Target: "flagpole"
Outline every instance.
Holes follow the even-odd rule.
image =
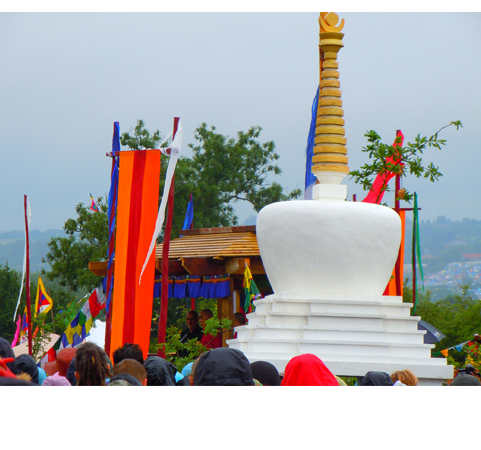
[[[31,306],[30,287],[30,278],[29,255],[29,240],[28,217],[28,199],[27,195],[24,195],[25,224],[26,240],[26,292],[27,314],[28,340],[29,355],[33,357],[32,340]]]
[[[174,191],[175,173],[174,171],[169,192],[162,195],[168,194],[168,210],[164,235],[162,255],[162,274],[161,297],[161,301],[158,328],[158,343],[160,344],[165,343],[166,337],[166,330],[168,307],[168,274],[170,237],[171,233],[174,198]],[[174,120],[172,140],[174,139],[177,131],[179,118],[175,116]],[[165,351],[159,348],[158,352],[158,356],[165,358]]]
[[[400,246],[397,260],[395,266],[395,278],[396,296],[401,296],[401,282],[402,284],[401,275],[401,246]],[[398,196],[398,193],[400,189],[400,185],[401,175],[396,173],[395,178],[395,210],[400,217],[400,200]],[[396,130],[396,139],[400,132],[402,130]]]

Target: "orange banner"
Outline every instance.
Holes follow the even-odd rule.
[[[155,263],[155,251],[151,256],[143,275],[141,284],[139,284],[140,273],[154,233],[158,207],[159,196],[160,150],[120,151],[119,174],[114,283],[112,307],[111,358],[114,351],[126,343],[135,343],[141,345],[145,359],[148,353],[152,315]]]
[[[404,258],[405,236],[405,211],[401,210],[399,214],[401,219],[402,227],[401,233],[400,256],[400,272],[401,284],[400,282],[401,290],[401,298],[403,294],[403,280]],[[395,268],[394,266],[391,279],[388,284],[383,295],[396,296],[396,279]]]

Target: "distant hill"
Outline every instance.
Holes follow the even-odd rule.
[[[0,232],[0,264],[8,263],[9,267],[21,271],[23,270],[23,265],[25,241],[25,235],[23,231],[13,230],[15,231]],[[66,236],[63,230],[50,229],[45,231],[33,230],[29,232],[30,260],[30,268],[31,272],[36,272],[42,269],[47,269],[50,265],[42,263],[42,259],[48,251],[48,243],[52,237],[59,236]]]

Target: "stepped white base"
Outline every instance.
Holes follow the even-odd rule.
[[[390,374],[397,370],[410,369],[420,380],[420,385],[441,385],[443,379],[450,379],[453,375],[453,367],[447,365],[445,359],[429,357],[433,345],[422,343],[425,332],[417,329],[417,323],[421,318],[409,316],[412,304],[403,303],[401,297],[321,294],[304,294],[275,294],[255,302],[256,311],[248,316],[249,324],[236,328],[237,339],[227,340],[229,347],[241,350],[251,362],[262,360],[271,362],[282,372],[289,360],[296,355],[311,353],[317,355],[333,373],[339,376],[363,376],[369,371],[382,371]]]

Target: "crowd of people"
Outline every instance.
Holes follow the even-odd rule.
[[[304,354],[293,357],[287,364],[284,371],[279,372],[275,366],[267,361],[257,361],[250,363],[244,353],[236,349],[222,347],[222,341],[218,337],[202,333],[205,323],[212,315],[211,310],[202,310],[199,315],[194,311],[189,311],[186,318],[187,328],[182,334],[181,339],[196,339],[205,344],[208,350],[186,366],[179,372],[174,364],[156,355],[150,355],[145,359],[141,347],[134,343],[127,343],[115,350],[112,355],[113,363],[102,348],[91,342],[85,342],[74,348],[66,348],[59,351],[56,360],[45,364],[44,369],[40,368],[31,355],[23,354],[16,357],[7,339],[0,338],[0,385],[49,386],[346,386],[345,381],[331,372],[318,356],[311,354]],[[418,378],[408,369],[396,371],[390,375],[384,372],[370,371],[357,381],[358,386],[418,386]],[[461,372],[450,384],[455,385],[481,385],[477,371]],[[237,317],[237,327],[245,323],[244,317]]]

